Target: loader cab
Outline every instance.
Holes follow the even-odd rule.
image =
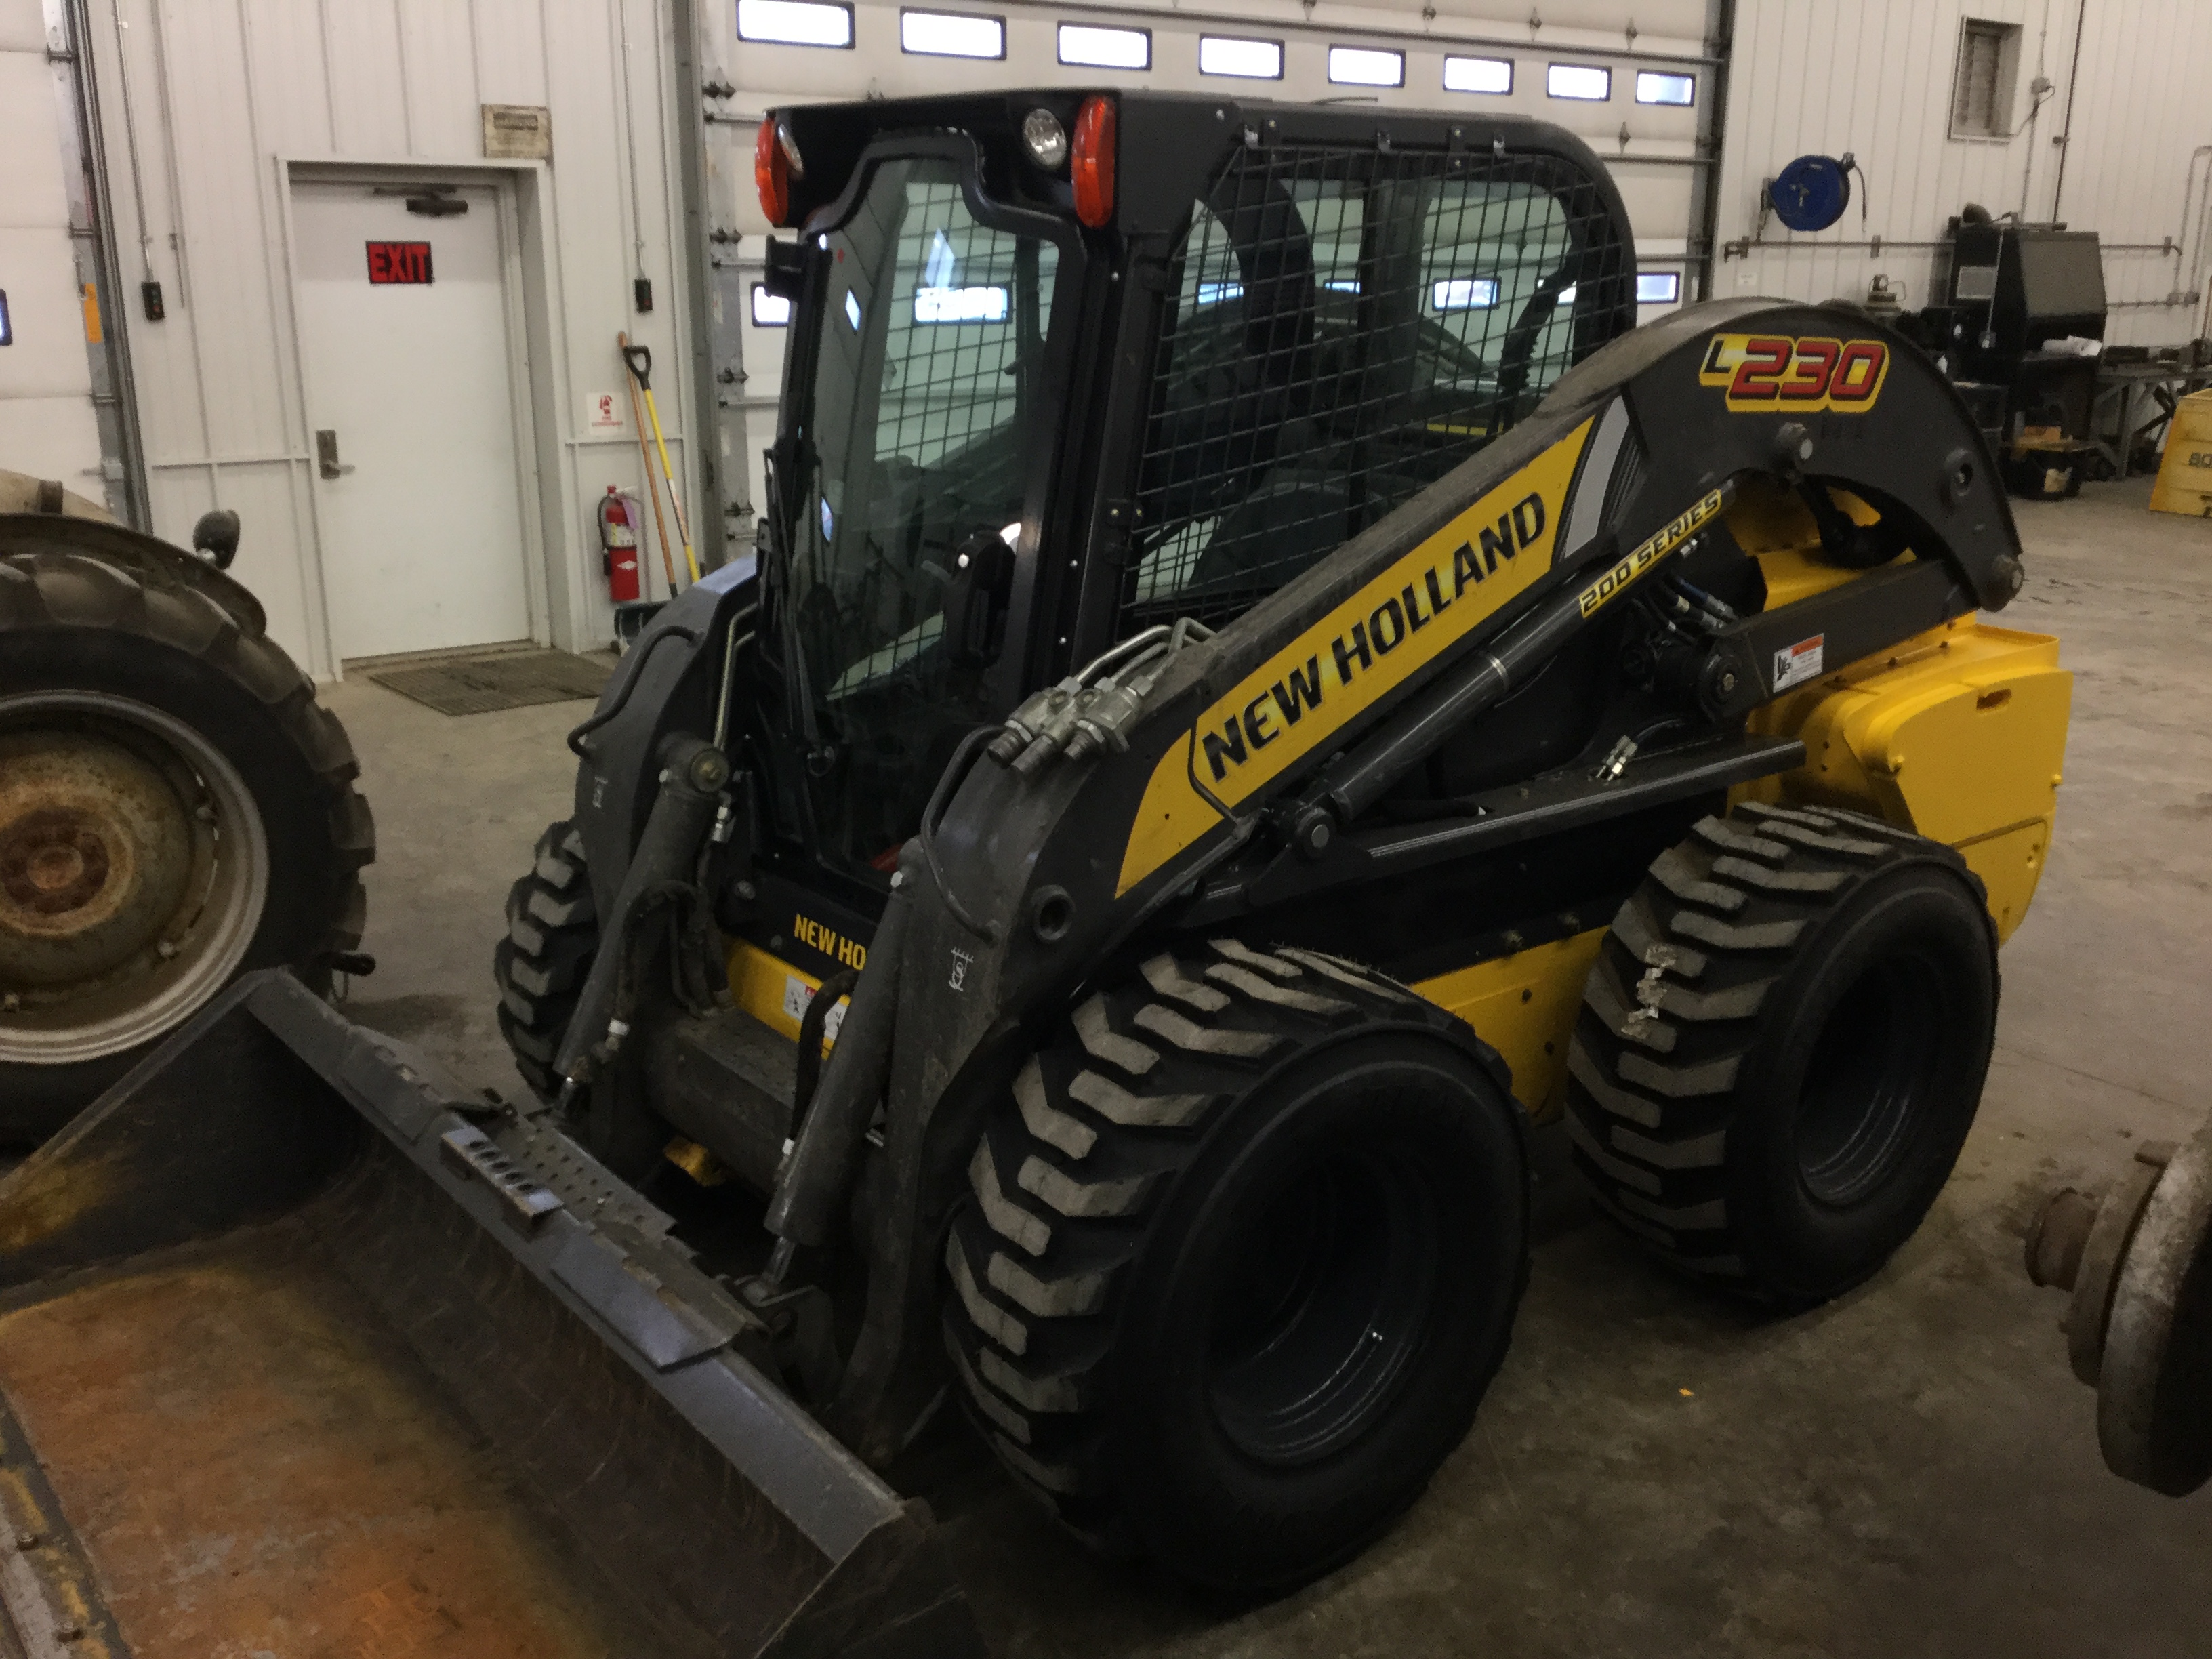
[[[756,155],[764,208],[787,233],[770,242],[769,286],[794,301],[770,486],[750,708],[764,799],[763,860],[866,919],[960,739],[1122,638],[1181,616],[1221,626],[1510,429],[1566,370],[1634,325],[1632,240],[1618,197],[1593,154],[1569,135],[1540,123],[1179,96],[1054,91],[805,107],[770,112]]]

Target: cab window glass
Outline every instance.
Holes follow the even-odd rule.
[[[977,572],[1008,564],[1034,460],[1059,250],[1049,241],[986,226],[969,210],[957,164],[947,159],[890,160],[876,166],[852,217],[825,238],[827,275],[792,531],[791,601],[805,683],[833,764],[811,781],[825,857],[849,866],[879,866],[911,831],[928,790],[959,736],[991,714],[983,674],[995,652],[990,603],[976,595]]]

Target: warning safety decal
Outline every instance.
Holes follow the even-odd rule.
[[[1820,677],[1824,671],[1824,635],[1817,635],[1790,647],[1778,649],[1774,653],[1771,679],[1772,690],[1776,694]]]

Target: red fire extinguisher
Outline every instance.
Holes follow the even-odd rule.
[[[635,601],[641,597],[639,537],[640,507],[635,499],[620,492],[615,485],[610,485],[599,507],[598,516],[605,571],[611,600],[617,604]]]

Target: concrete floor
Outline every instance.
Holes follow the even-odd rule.
[[[1998,1048],[1978,1123],[1954,1179],[1922,1231],[1873,1284],[1808,1316],[1767,1320],[1657,1271],[1601,1225],[1571,1226],[1540,1246],[1513,1352],[1468,1437],[1410,1516],[1359,1562],[1281,1604],[1232,1616],[1143,1574],[1088,1560],[995,1477],[969,1479],[939,1500],[951,1546],[998,1651],[1016,1656],[1402,1656],[1416,1654],[1871,1656],[2021,1654],[2198,1656],[2212,1651],[2212,1490],[2177,1504],[2122,1484],[2104,1470],[2095,1446],[2093,1396],[2066,1368],[2057,1295],[2032,1288],[2018,1265],[2025,1221],[2051,1186],[2108,1180],[2137,1139],[2184,1135],[2201,1119],[2212,982],[2212,524],[2148,513],[2148,480],[2091,487],[2075,503],[2019,506],[2029,586],[2004,622],[2058,633],[2078,680],[2058,835],[2035,908],[2007,950]],[[357,680],[329,694],[357,742],[380,832],[367,944],[381,967],[353,993],[353,1014],[424,1047],[475,1085],[515,1090],[493,1018],[489,963],[505,892],[545,822],[568,813],[574,765],[561,740],[581,704],[448,719]]]

